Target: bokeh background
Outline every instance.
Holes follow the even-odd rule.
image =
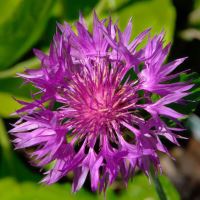
[[[191,68],[192,75],[183,75],[179,78],[182,80],[191,79],[196,85],[188,99],[188,105],[182,106],[178,108],[183,112],[190,115],[189,119],[182,122],[188,129],[182,134],[190,139],[180,141],[182,147],[176,147],[164,141],[170,150],[176,161],[173,161],[165,156],[161,155],[161,160],[164,175],[160,178],[169,200],[200,200],[200,120],[198,116],[200,113],[200,109],[198,105],[200,98],[200,91],[199,87],[200,79],[198,72],[200,72],[200,0],[86,0],[0,0],[0,200],[55,200],[76,199],[80,200],[91,199],[104,199],[104,195],[90,192],[89,179],[85,184],[83,189],[75,195],[71,193],[71,188],[72,175],[70,174],[58,183],[51,186],[46,186],[38,184],[42,177],[42,171],[36,168],[31,167],[25,154],[21,151],[14,151],[8,131],[16,119],[9,115],[21,106],[12,98],[30,101],[30,95],[33,90],[30,85],[23,86],[22,80],[16,77],[16,73],[21,73],[27,68],[35,68],[39,67],[39,62],[33,55],[32,48],[38,48],[48,52],[48,47],[56,29],[56,21],[61,23],[65,20],[72,24],[77,19],[80,10],[91,28],[92,22],[92,13],[95,9],[101,20],[109,15],[115,20],[118,20],[119,26],[123,29],[131,16],[133,19],[133,37],[142,31],[147,28],[152,27],[152,35],[157,34],[164,30],[166,31],[166,42],[172,42],[172,49],[168,58],[169,61],[175,58],[188,56],[188,59],[181,66],[179,70]],[[148,179],[138,171],[133,179],[126,188],[119,180],[108,190],[106,195],[108,200],[116,199],[153,200],[159,200],[152,184],[150,185]]]

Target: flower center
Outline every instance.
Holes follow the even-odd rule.
[[[106,128],[111,128],[113,123],[119,120],[125,120],[130,117],[129,109],[131,111],[135,105],[137,100],[137,96],[134,91],[133,87],[130,83],[121,84],[121,79],[119,78],[120,72],[118,68],[114,70],[110,71],[109,66],[104,66],[101,68],[95,68],[89,72],[83,72],[83,74],[75,76],[74,79],[69,86],[68,92],[66,97],[68,101],[68,106],[73,109],[73,120],[71,120],[71,124],[76,124],[76,131],[83,133],[94,132],[99,132],[99,130]]]
[[[95,124],[101,126],[106,124],[112,121],[115,117],[115,110],[113,106],[113,102],[112,95],[106,90],[98,90],[91,96],[87,96],[86,101],[85,108],[83,109],[81,115],[82,113],[83,118],[87,121],[93,122]]]

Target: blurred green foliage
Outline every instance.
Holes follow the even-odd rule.
[[[171,0],[101,0],[97,1],[93,0],[73,0],[75,1],[65,0],[0,0],[0,195],[2,200],[33,200],[47,199],[51,200],[58,199],[103,199],[103,196],[99,196],[83,189],[75,195],[71,195],[70,184],[57,184],[48,187],[36,184],[41,177],[26,166],[24,164],[16,152],[13,152],[4,122],[9,122],[11,117],[10,114],[19,108],[18,102],[14,101],[13,96],[18,99],[30,101],[30,94],[33,89],[31,86],[22,86],[22,81],[16,77],[16,73],[21,73],[27,68],[35,68],[39,67],[39,62],[32,54],[32,48],[36,47],[47,50],[51,39],[56,29],[56,22],[62,22],[65,20],[71,23],[78,19],[79,10],[83,13],[90,27],[92,23],[92,13],[94,9],[101,19],[110,15],[115,20],[119,20],[119,27],[124,28],[129,19],[133,16],[133,37],[147,28],[152,27],[152,34],[158,33],[165,29],[166,33],[166,42],[173,41],[174,31],[176,16],[175,9]],[[107,199],[114,199],[157,200],[158,198],[152,185],[149,185],[147,178],[142,175],[137,175],[127,188],[120,191],[119,195],[112,190],[114,189],[109,189],[107,193]],[[176,191],[167,178],[161,176],[161,181],[168,196],[168,200],[178,200],[179,196]],[[187,77],[181,77],[181,80],[189,78]],[[12,188],[12,192],[8,191]],[[199,93],[199,90],[194,91]]]
[[[39,38],[44,30],[47,21],[50,16],[50,12],[52,8],[54,0],[42,0],[44,1],[36,0],[28,0],[30,1],[22,0],[13,0],[9,1],[1,1],[0,6],[0,14],[2,11],[0,22],[0,53],[1,57],[0,62],[1,70],[10,66],[32,47],[32,46]],[[4,12],[8,11],[5,15]]]
[[[41,200],[45,199],[52,200],[57,200],[59,197],[59,200],[64,200],[68,199],[73,200],[93,200],[91,199],[103,200],[104,198],[103,194],[100,195],[92,193],[83,189],[75,194],[71,193],[71,184],[61,184],[63,185],[56,184],[49,186],[36,185],[35,183],[31,182],[25,182],[21,183],[17,182],[14,178],[5,178],[0,180],[0,188],[1,198],[4,200]],[[110,200],[120,199],[121,200],[133,199],[136,200],[159,200],[155,191],[154,187],[148,182],[147,178],[143,175],[139,175],[135,177],[134,176],[134,180],[128,184],[128,187],[118,194],[113,191],[111,187],[106,193],[106,198]],[[165,191],[168,195],[168,200],[178,200],[180,199],[178,194],[167,178],[161,176],[161,182],[165,187]],[[12,188],[12,192],[7,192],[7,188]]]

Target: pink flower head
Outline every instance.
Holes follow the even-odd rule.
[[[180,103],[183,97],[187,96],[192,85],[184,82],[178,82],[174,80],[180,73],[172,74],[173,70],[184,61],[184,58],[176,60],[168,64],[163,64],[170,49],[170,45],[164,46],[163,41],[164,36],[162,32],[151,39],[149,35],[150,29],[143,32],[132,41],[130,41],[132,26],[131,19],[124,32],[120,31],[117,24],[113,24],[112,19],[100,21],[94,13],[92,34],[89,32],[82,17],[76,24],[77,34],[73,32],[69,24],[59,25],[50,48],[49,56],[36,49],[35,54],[41,61],[41,69],[29,70],[20,76],[37,88],[38,92],[34,94],[32,103],[20,102],[25,106],[16,112],[21,118],[10,132],[15,136],[14,143],[17,149],[31,148],[33,150],[29,154],[33,163],[41,168],[48,164],[53,162],[51,169],[45,173],[44,183],[51,184],[66,176],[69,171],[74,171],[73,191],[79,190],[85,182],[87,176],[90,176],[92,190],[105,190],[107,186],[112,184],[119,174],[126,184],[133,175],[136,166],[148,175],[151,165],[160,171],[158,152],[168,153],[167,149],[160,140],[160,136],[164,137],[178,145],[176,132],[183,130],[177,120],[185,116],[169,107],[171,103]],[[178,127],[171,127],[164,122],[163,117],[173,120]],[[143,48],[137,48],[147,35],[149,39]]]

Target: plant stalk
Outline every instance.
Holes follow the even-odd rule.
[[[160,200],[167,200],[167,198],[164,190],[158,176],[155,174],[154,169],[152,169],[151,172],[151,177],[153,181],[157,194]]]

